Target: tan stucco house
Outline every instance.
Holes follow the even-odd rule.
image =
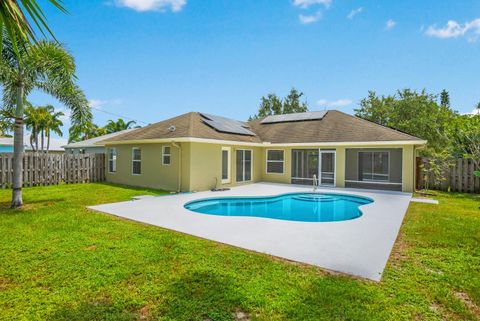
[[[384,189],[410,192],[414,191],[416,150],[422,147],[426,141],[399,131],[376,124],[335,110],[271,116],[248,122],[243,122],[198,112],[191,112],[101,141],[107,149],[107,181],[122,184],[179,191],[197,191],[226,187],[255,182],[271,182],[313,185],[314,175],[320,185],[328,186]]]

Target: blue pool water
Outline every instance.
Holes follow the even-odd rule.
[[[371,203],[374,200],[364,197],[340,194],[326,193],[291,193],[276,196],[264,197],[230,197],[201,199],[185,204],[185,208],[198,213],[227,216],[251,216],[285,220],[309,222],[325,222],[351,220],[362,216],[359,206]]]

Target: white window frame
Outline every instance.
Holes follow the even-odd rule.
[[[374,158],[373,154],[376,153],[387,153],[388,157],[388,174],[386,174],[387,178],[387,180],[383,180],[365,179],[361,179],[360,175],[357,179],[361,182],[382,183],[387,184],[385,183],[390,183],[391,166],[390,161],[391,163],[391,158],[390,151],[388,150],[368,150],[366,151],[358,151],[357,159],[358,165],[358,172],[360,172],[360,153],[372,153],[372,170],[373,172],[374,164]],[[371,173],[372,177],[375,175],[385,176],[385,174],[379,174]]]
[[[239,183],[251,182],[253,179],[253,174],[254,160],[253,149],[236,149],[235,152],[238,151],[250,151],[251,153],[251,160],[250,175],[250,179],[248,180],[245,179],[245,166],[243,166],[243,179],[240,181],[235,181]],[[237,176],[237,172],[235,172],[235,179]],[[243,159],[243,162],[245,162],[245,156]]]
[[[165,145],[163,146],[162,147],[162,165],[169,166],[170,166],[172,161],[171,146]],[[165,163],[165,156],[168,156],[169,158],[169,163]],[[170,151],[168,154],[164,152],[167,147],[171,150]]]
[[[117,169],[117,148],[111,147],[113,148],[108,148],[108,169],[109,173],[113,174],[116,173]],[[113,157],[111,160],[110,155],[111,157],[113,150],[115,155],[115,156],[114,160]],[[111,171],[110,163],[111,161],[113,165],[112,166],[113,170]]]
[[[328,184],[323,184],[322,179],[322,155],[323,153],[327,154],[329,153],[333,154],[333,162],[334,170],[333,174],[333,187],[336,187],[336,173],[337,169],[336,158],[336,150],[324,150],[320,149],[319,152],[319,162],[318,179],[320,183],[321,186],[332,186],[332,185]]]
[[[267,149],[266,152],[266,161],[265,166],[266,166],[265,170],[266,174],[270,174],[275,175],[275,174],[280,175],[284,175],[285,173],[285,150],[283,149]],[[281,151],[283,155],[283,160],[279,161],[280,160],[269,160],[268,157],[268,152],[271,151]],[[282,163],[282,171],[281,173],[277,172],[269,172],[268,169],[268,164],[270,163]]]
[[[222,169],[221,167],[222,173],[221,171],[222,184],[227,184],[231,182],[231,148],[229,147],[222,147],[221,149],[221,153]],[[228,175],[227,179],[223,179],[223,151],[227,151],[228,155],[227,160],[227,175]]]
[[[142,170],[141,169],[142,156],[141,152],[141,148],[139,147],[132,147],[132,164],[131,171],[132,175],[137,176],[141,175]],[[135,162],[139,162],[140,164],[140,173],[134,173],[133,170],[134,169],[133,164]],[[134,160],[134,151],[136,150],[140,150],[140,160]]]

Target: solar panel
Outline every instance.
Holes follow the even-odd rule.
[[[211,127],[220,132],[230,133],[243,135],[256,136],[253,132],[247,129],[248,126],[245,123],[231,119],[223,117],[207,114],[201,113],[202,119],[204,123]]]
[[[313,111],[311,112],[295,113],[279,115],[273,115],[265,117],[261,122],[261,124],[277,123],[286,122],[304,121],[313,120],[320,120],[326,115],[328,111]]]

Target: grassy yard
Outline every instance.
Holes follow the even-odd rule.
[[[128,199],[132,196],[155,192],[101,184],[85,184],[24,189],[26,207],[18,212],[8,209],[10,191],[0,191],[0,318],[6,320],[137,320],[231,320],[245,312],[245,319],[263,320],[474,320],[480,317],[480,197],[466,194],[439,194],[440,205],[412,203],[381,283],[376,283],[327,273],[318,268],[288,262],[228,246],[86,210],[84,206]]]

